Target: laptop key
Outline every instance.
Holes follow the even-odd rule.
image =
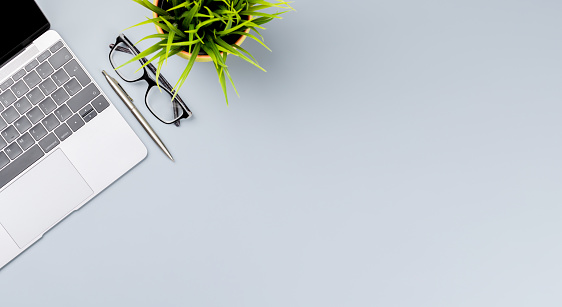
[[[10,162],[10,160],[4,152],[0,152],[0,169],[1,169],[5,166]]]
[[[4,151],[8,156],[12,161],[24,152],[22,150],[16,142],[14,142],[5,149]]]
[[[54,72],[54,70],[48,62],[44,62],[38,66],[36,70],[39,75],[44,79],[45,79]]]
[[[64,66],[64,68],[68,74],[72,77],[72,76],[76,77],[82,86],[86,86],[90,82],[90,78],[88,76],[75,59],[74,59]]]
[[[63,47],[63,45],[62,41],[59,41],[53,45],[50,49],[50,51],[54,53],[55,52],[61,48]]]
[[[89,104],[79,111],[80,116],[82,116],[82,117],[86,123],[93,119],[97,114],[97,113],[94,109],[90,104]]]
[[[65,84],[64,87],[71,96],[73,96],[81,90],[82,88],[81,86],[75,78],[73,78]]]
[[[26,114],[28,118],[31,122],[33,124],[35,124],[45,117],[44,116],[43,112],[38,108],[40,107],[35,107],[32,109]]]
[[[25,94],[30,90],[23,80],[20,80],[13,85],[11,89],[16,96],[18,98],[22,97]]]
[[[24,150],[26,150],[36,143],[29,133],[26,133],[19,138],[17,140],[18,145]]]
[[[100,90],[92,83],[70,99],[67,104],[72,111],[76,112],[82,108],[100,94]]]
[[[7,124],[1,116],[0,118],[0,130],[2,130],[7,127]]]
[[[46,51],[42,53],[42,54],[37,57],[37,60],[40,62],[42,62],[47,59],[50,55],[51,54],[49,50],[46,50]]]
[[[70,127],[73,132],[75,132],[84,126],[85,122],[84,121],[79,114],[74,114],[67,122],[68,126]]]
[[[64,64],[69,61],[72,57],[70,53],[67,48],[62,48],[49,58],[48,62],[49,61],[55,70],[59,68]]]
[[[46,130],[41,123],[40,123],[35,126],[29,131],[33,138],[37,141],[41,140],[46,134],[47,136],[47,132]]]
[[[51,76],[53,77],[51,77],[57,86],[61,86],[67,81],[70,79],[69,75],[63,70],[65,69],[60,69]]]
[[[14,106],[16,109],[20,114],[24,114],[29,110],[33,107],[32,106],[29,100],[25,97],[23,97],[23,98],[17,101],[14,105]]]
[[[66,91],[65,92],[64,88],[60,88],[54,92],[51,96],[56,103],[60,106],[63,103],[70,98],[70,97]]]
[[[66,140],[68,137],[72,135],[72,131],[71,130],[66,124],[62,124],[61,126],[57,127],[54,131],[55,135],[62,141]]]
[[[38,143],[41,148],[46,153],[50,152],[53,149],[60,144],[60,142],[54,133],[50,133]]]
[[[4,169],[0,170],[0,188],[4,187],[7,184],[28,168],[42,157],[45,155],[39,146],[35,145],[11,163],[7,165]]]
[[[40,76],[35,71],[31,71],[30,73],[26,75],[23,79],[25,83],[30,87],[28,88],[32,88],[39,84],[42,80]]]
[[[7,146],[7,142],[1,137],[0,138],[0,150],[1,150]]]
[[[23,116],[14,123],[14,125],[16,128],[20,133],[21,134],[30,129],[32,125],[30,121],[26,118],[28,117]]]
[[[27,97],[32,104],[35,105],[39,102],[45,98],[45,96],[41,91],[39,88],[35,88],[29,92],[26,97]]]
[[[1,84],[0,85],[0,89],[4,91],[10,87],[14,82],[10,77],[9,79],[8,79],[4,82]]]
[[[1,135],[7,143],[10,143],[17,139],[19,137],[19,133],[18,132],[13,126],[10,126],[4,130],[0,133]]]
[[[2,117],[4,118],[7,123],[11,123],[21,116],[19,114],[13,106],[11,106],[3,112],[2,113]]]
[[[95,108],[98,113],[100,113],[104,110],[109,106],[109,102],[104,98],[106,97],[99,95],[92,103],[93,107]]]
[[[30,62],[30,63],[25,66],[26,71],[28,71],[28,72],[33,70],[33,69],[39,65],[39,64],[38,60],[35,59]]]
[[[48,114],[52,112],[57,106],[54,102],[50,97],[48,97],[40,103],[39,104],[40,109],[42,110],[44,114]]]
[[[26,72],[24,69],[21,69],[12,76],[12,79],[16,81],[20,79],[24,76],[25,76]]]
[[[54,82],[50,79],[48,79],[46,80],[40,84],[39,83],[39,87],[43,93],[47,96],[51,94],[53,91],[57,89],[57,87]]]
[[[6,107],[10,106],[13,102],[15,102],[17,98],[15,96],[11,91],[12,90],[7,90],[7,91],[1,94],[0,95],[0,102]]]
[[[58,119],[62,122],[66,121],[72,114],[71,110],[65,105],[63,105],[57,109],[54,113]]]
[[[44,119],[41,122],[45,128],[49,131],[51,131],[55,128],[60,124],[59,120],[56,118],[54,114],[50,114]]]

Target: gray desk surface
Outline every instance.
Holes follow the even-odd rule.
[[[0,272],[0,306],[404,306],[560,306],[562,302],[562,112],[562,42],[560,38],[562,2],[481,0],[469,1],[359,1],[311,0],[295,2],[296,12],[270,24],[264,34],[273,54],[250,41],[246,46],[269,72],[264,73],[233,57],[229,62],[242,98],[233,97],[227,108],[211,64],[197,64],[182,92],[196,116],[179,129],[152,122],[178,161],[173,165],[153,144],[103,80],[100,70],[109,69],[107,45],[125,28],[144,19],[149,12],[131,1],[37,0],[54,27],[64,37],[150,149],[146,160],[81,210],[70,217]],[[186,61],[173,57],[163,73],[170,79],[176,79]],[[125,32],[135,40],[155,30],[149,26]],[[140,99],[145,86],[126,85],[131,95]]]

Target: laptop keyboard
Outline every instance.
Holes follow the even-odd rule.
[[[99,89],[81,67],[62,41],[58,42],[30,62],[0,85],[0,188],[1,188],[88,123],[109,106],[107,100],[101,95]]]

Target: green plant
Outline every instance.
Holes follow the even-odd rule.
[[[233,54],[265,71],[249,52],[235,43],[238,38],[245,36],[259,42],[262,46],[271,51],[263,42],[263,38],[258,29],[265,29],[262,25],[274,19],[281,19],[279,15],[293,9],[288,2],[277,0],[276,4],[263,0],[165,0],[168,9],[164,9],[151,3],[147,0],[132,0],[155,13],[153,17],[132,27],[147,24],[153,24],[162,29],[162,33],[149,35],[140,40],[155,38],[159,41],[125,64],[150,56],[148,63],[157,61],[157,77],[163,65],[170,56],[186,51],[192,55],[174,88],[177,92],[185,82],[196,60],[196,55],[208,55],[214,64],[227,104],[228,100],[226,85],[227,78],[238,95],[226,63],[227,55]],[[279,10],[276,12],[270,12],[272,8]],[[248,32],[253,31],[256,35]]]

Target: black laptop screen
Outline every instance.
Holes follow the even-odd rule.
[[[36,38],[49,29],[49,24],[46,18],[37,5],[34,0],[20,0],[16,1],[2,1],[2,12],[19,12],[19,15],[16,19],[4,18],[0,22],[0,27],[6,30],[2,33],[0,45],[0,65],[2,65],[12,57],[22,50]]]

